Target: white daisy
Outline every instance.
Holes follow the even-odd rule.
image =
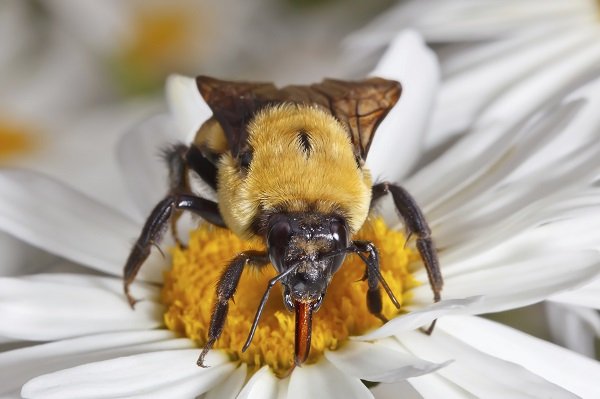
[[[219,2],[180,0],[165,2],[153,0],[137,0],[125,2],[114,0],[99,2],[75,2],[60,0],[52,0],[44,3],[48,13],[58,20],[62,29],[77,38],[85,48],[87,56],[104,68],[103,74],[109,78],[112,87],[124,94],[140,94],[160,88],[168,72],[193,73],[199,69],[222,73],[232,67],[234,73],[240,71],[240,57],[249,42],[248,35],[253,33],[257,17],[268,13],[269,9],[261,6],[263,1],[233,2],[228,0]]]
[[[597,397],[600,392],[592,377],[600,372],[599,363],[475,316],[447,316],[500,311],[533,303],[596,278],[600,272],[600,254],[590,241],[573,241],[559,245],[567,224],[599,218],[599,190],[587,184],[599,173],[600,165],[589,147],[595,142],[580,119],[587,116],[589,88],[584,88],[564,101],[469,134],[434,161],[402,180],[426,211],[437,241],[446,282],[442,302],[433,306],[428,285],[413,286],[411,278],[426,282],[424,270],[408,270],[408,276],[395,282],[406,285],[403,295],[409,313],[350,341],[336,350],[326,350],[316,360],[279,379],[273,371],[273,359],[290,352],[290,347],[274,346],[254,359],[241,361],[239,345],[209,352],[207,370],[195,367],[199,350],[194,342],[163,329],[174,320],[170,311],[178,294],[162,273],[166,265],[159,255],[151,258],[143,268],[132,293],[143,300],[131,311],[122,293],[121,269],[132,238],[137,236],[143,222],[142,214],[121,212],[43,176],[17,170],[0,172],[0,228],[30,243],[109,275],[59,274],[0,279],[0,336],[5,341],[48,341],[52,342],[1,353],[2,394],[31,398],[144,397],[283,397],[395,397],[416,392],[423,397]],[[367,162],[376,176],[398,182],[419,159],[418,155],[405,163],[393,162],[401,156],[389,149],[403,149],[402,156],[422,153],[421,136],[434,91],[438,72],[435,59],[416,34],[408,32],[398,37],[373,74],[400,80],[404,83],[403,99],[381,126]],[[159,115],[123,139],[120,155],[128,165],[124,173],[150,198],[136,197],[144,212],[162,195],[155,180],[156,160],[139,146],[163,145],[175,131],[169,117]],[[572,164],[510,180],[513,171],[541,152],[540,137],[550,143],[575,126],[582,127],[574,138],[582,148],[582,155]],[[170,96],[176,109],[180,138],[187,137],[209,113],[188,78],[174,78],[170,84]],[[443,315],[433,336],[413,331]],[[360,322],[368,318],[356,307],[345,314]],[[368,390],[359,379],[387,383]],[[256,340],[251,349],[269,345],[266,341]],[[231,340],[240,343],[235,331],[229,331]],[[176,253],[174,263],[184,258],[181,253]],[[149,282],[165,283],[162,290]],[[395,129],[407,126],[400,136]]]
[[[434,148],[454,140],[469,128],[476,129],[514,118],[517,111],[526,114],[597,75],[597,66],[600,61],[600,2],[591,0],[463,1],[430,0],[402,2],[347,39],[347,45],[353,54],[361,54],[361,50],[373,50],[386,44],[394,34],[408,26],[416,27],[430,42],[438,44],[444,82],[437,100],[436,108],[427,137],[426,147]],[[546,305],[552,333],[556,341],[589,356],[595,357],[594,341],[600,331],[599,304],[592,297],[600,289],[594,282],[584,288],[556,297]],[[582,149],[579,142],[572,140],[571,133],[545,147],[545,153],[553,153],[552,157],[538,156],[515,173],[515,178],[530,173],[542,173],[558,156],[565,161],[577,157]],[[590,103],[579,123],[587,126],[583,129],[594,136],[600,123]],[[588,88],[588,101],[597,103],[598,83]],[[473,126],[474,120],[480,126]]]

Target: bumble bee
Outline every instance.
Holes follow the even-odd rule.
[[[427,271],[435,302],[439,301],[443,283],[436,252],[426,220],[413,198],[402,187],[386,182],[374,184],[364,163],[377,126],[399,99],[402,88],[398,82],[379,78],[356,81],[325,80],[318,84],[278,88],[268,83],[232,82],[201,76],[196,79],[198,90],[214,114],[202,125],[190,145],[177,145],[168,151],[170,192],[151,212],[126,262],[124,270],[124,289],[132,308],[136,301],[129,295],[129,286],[170,222],[172,229],[181,211],[191,211],[214,225],[228,228],[241,238],[260,237],[266,244],[266,252],[249,251],[238,254],[224,269],[216,288],[216,303],[212,313],[207,342],[198,359],[198,365],[204,367],[204,358],[221,334],[232,298],[243,270],[248,267],[261,268],[271,264],[278,273],[267,286],[243,350],[249,346],[271,288],[279,282],[283,287],[283,303],[296,317],[295,347],[295,365],[301,365],[308,357],[311,340],[312,314],[319,309],[331,280],[349,252],[357,254],[365,263],[365,279],[368,285],[366,300],[369,311],[385,322],[380,287],[384,289],[395,305],[399,304],[380,273],[377,248],[370,242],[352,239],[365,222],[375,202],[389,193],[410,234],[416,235],[416,245]],[[189,173],[195,173],[217,192],[218,203],[199,197],[190,190]]]

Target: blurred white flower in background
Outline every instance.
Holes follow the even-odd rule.
[[[489,129],[531,112],[552,101],[597,76],[600,70],[600,2],[592,0],[518,0],[468,1],[425,0],[401,2],[347,38],[345,44],[348,57],[355,59],[381,50],[396,33],[408,26],[419,30],[438,52],[441,62],[443,84],[437,98],[436,110],[426,137],[425,145],[432,156],[467,132]],[[600,301],[600,283],[596,282],[573,293],[558,296],[546,304],[550,331],[555,341],[594,358],[597,353],[594,343],[600,335]],[[528,175],[546,173],[550,167],[569,168],[587,153],[593,155],[596,148],[586,150],[582,143],[594,143],[600,129],[600,115],[595,110],[598,106],[600,86],[592,84],[588,89],[590,94],[586,117],[581,119],[572,131],[548,146],[542,136],[537,143],[549,157],[539,157],[529,160],[510,177],[507,183]],[[587,240],[585,234],[568,235],[575,240]],[[567,178],[557,180],[557,184],[569,185],[573,182]],[[587,130],[588,136],[575,135]],[[590,187],[597,175],[588,180]],[[600,239],[595,244],[600,247]]]
[[[111,173],[119,173],[114,166],[117,162],[109,156],[118,137],[136,121],[156,107],[156,104],[144,103],[93,106],[96,102],[98,77],[100,70],[93,60],[86,57],[80,45],[68,35],[33,2],[14,0],[7,0],[0,3],[0,112],[0,168],[19,167],[35,170],[58,179],[106,202],[128,199],[123,193],[124,188],[111,183]],[[22,274],[56,264],[59,260],[8,236],[0,233],[0,275]]]

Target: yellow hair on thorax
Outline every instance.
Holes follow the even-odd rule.
[[[247,238],[254,234],[249,228],[262,211],[272,211],[282,209],[289,212],[314,212],[326,214],[338,213],[345,217],[352,233],[358,231],[368,215],[371,196],[371,179],[369,171],[357,165],[353,146],[345,127],[330,114],[317,107],[287,103],[263,109],[248,125],[248,143],[254,153],[248,171],[242,171],[234,158],[228,153],[223,156],[219,165],[218,188],[220,210],[228,227],[238,235]]]

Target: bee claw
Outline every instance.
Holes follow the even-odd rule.
[[[135,310],[135,306],[139,301],[140,303],[141,299],[137,299],[133,297],[128,293],[126,294],[128,302],[132,310]]]
[[[429,327],[426,329],[422,327],[421,326],[420,331],[427,335],[431,335],[435,327],[437,320],[436,318],[435,320],[433,320]]]
[[[154,241],[150,242],[150,246],[151,245],[157,249],[160,253],[163,258],[166,258],[166,256],[162,249],[160,247],[156,242],[155,243]]]
[[[202,350],[200,354],[196,363],[198,367],[205,368],[207,368],[211,366],[209,366],[204,363],[204,360],[209,351],[212,347],[214,345],[215,339],[209,339],[205,346]]]

